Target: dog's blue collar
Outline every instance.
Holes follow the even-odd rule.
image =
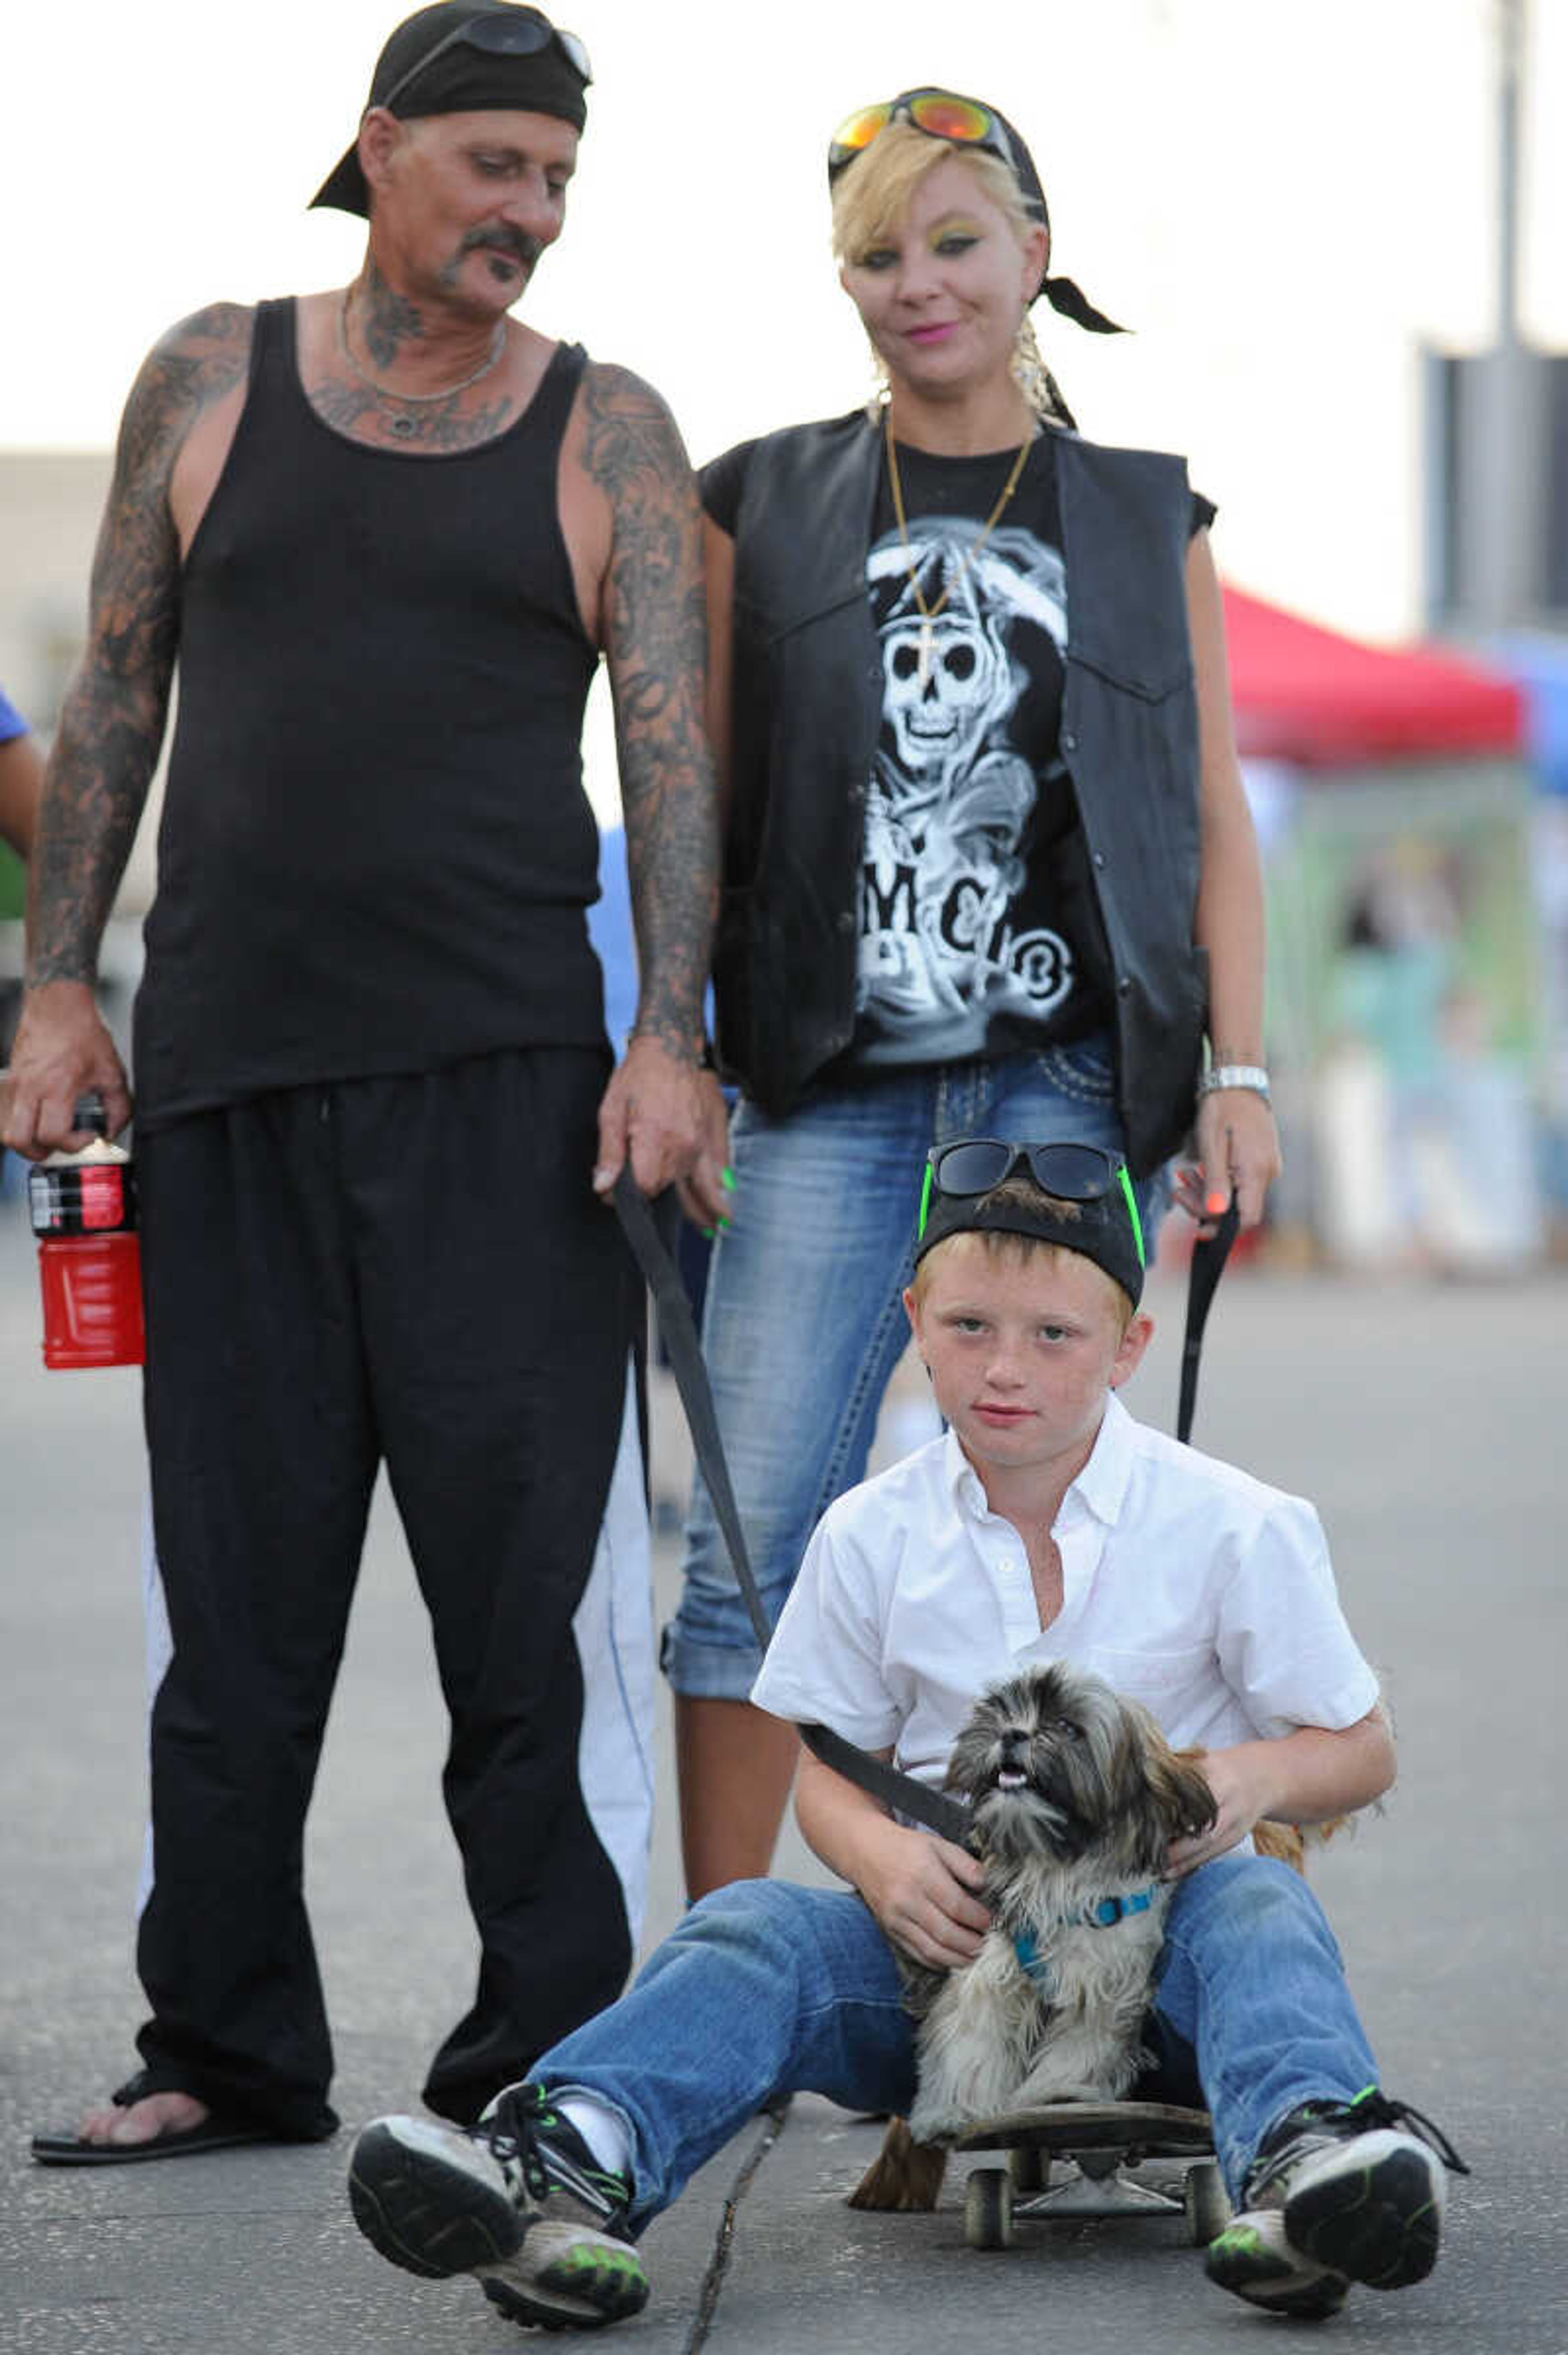
[[[1110,1927],[1125,1918],[1149,1911],[1158,1893],[1157,1883],[1143,1890],[1102,1899],[1094,1905],[1065,1918],[1062,1926]],[[1047,1982],[1050,1969],[1041,1957],[1032,1931],[1016,1933],[1013,1943],[1017,1959],[1025,1975],[1039,1985]]]
[[[1091,1926],[1112,1926],[1125,1917],[1144,1913],[1150,1909],[1159,1893],[1158,1885],[1155,1884],[1142,1890],[1123,1895],[1105,1898],[1076,1917],[1078,1923]]]

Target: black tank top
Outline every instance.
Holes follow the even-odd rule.
[[[508,431],[474,450],[427,458],[358,445],[326,425],[310,408],[298,377],[293,301],[258,306],[246,408],[182,572],[177,712],[135,1026],[137,1114],[144,1127],[280,1085],[428,1068],[508,1046],[604,1044],[601,977],[583,912],[597,894],[597,833],[580,768],[583,705],[597,657],[583,631],[557,509],[557,464],[570,405],[587,360],[581,346],[559,346],[528,410]]]

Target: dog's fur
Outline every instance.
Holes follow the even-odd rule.
[[[849,2201],[854,2207],[933,2207],[941,2183],[944,2146],[984,2116],[1068,2100],[1115,2102],[1132,2085],[1143,2060],[1138,2041],[1170,1891],[1161,1879],[1170,1841],[1213,1823],[1216,1805],[1197,1763],[1174,1753],[1149,1712],[1093,1675],[1056,1662],[991,1688],[981,1698],[951,1753],[945,1786],[969,1801],[973,1828],[968,1844],[987,1867],[982,1894],[993,1922],[974,1961],[944,1974],[900,1953],[908,2005],[917,2021],[918,2094],[907,2128],[894,2120],[882,2153]],[[1104,1927],[1081,1918],[1101,1901],[1154,1888],[1150,1906]],[[1017,1934],[1032,1937],[1040,1982],[1024,1971],[1014,1945]]]

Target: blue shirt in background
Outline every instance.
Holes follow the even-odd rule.
[[[606,1028],[613,1047],[619,1059],[636,1012],[638,981],[624,827],[617,826],[602,831],[600,863],[601,898],[587,911],[590,937],[603,971]]]

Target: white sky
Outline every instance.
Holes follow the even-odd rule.
[[[993,97],[1029,139],[1052,206],[1056,266],[1139,333],[1121,342],[1087,338],[1040,306],[1041,339],[1086,432],[1188,451],[1195,477],[1221,505],[1215,548],[1229,578],[1339,626],[1394,637],[1419,626],[1418,340],[1467,348],[1488,337],[1495,302],[1494,0],[794,0],[774,8],[709,0],[561,0],[599,74],[567,231],[539,272],[523,315],[641,370],[670,400],[698,459],[767,426],[851,406],[869,381],[861,340],[827,257],[824,153],[829,129],[851,106],[926,80]],[[358,265],[362,232],[344,216],[306,213],[305,200],[352,134],[379,45],[400,12],[399,0],[271,0],[244,11],[203,0],[60,0],[0,28],[0,210],[5,258],[0,447],[101,447],[143,351],[165,325],[202,304],[342,283]],[[1568,143],[1544,134],[1568,114],[1568,0],[1531,0],[1523,292],[1527,330],[1568,349]]]

